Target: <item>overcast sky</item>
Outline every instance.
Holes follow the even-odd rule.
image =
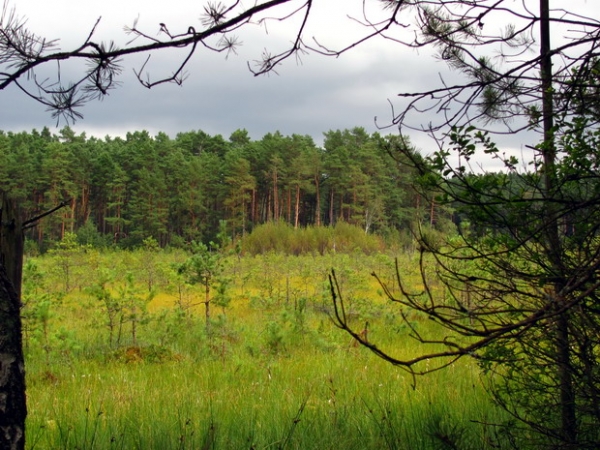
[[[245,128],[255,140],[267,133],[277,131],[287,135],[294,133],[311,135],[319,145],[324,131],[360,126],[371,132],[378,131],[373,118],[381,125],[388,124],[392,116],[391,104],[398,105],[397,94],[439,85],[440,76],[449,77],[447,65],[425,51],[417,52],[383,39],[374,39],[337,58],[311,54],[303,56],[301,64],[290,58],[270,76],[253,77],[246,64],[259,58],[265,47],[275,52],[294,38],[292,22],[270,23],[267,29],[256,27],[239,33],[242,44],[237,54],[229,57],[200,49],[187,67],[188,77],[182,86],[162,85],[149,90],[140,85],[132,72],[144,61],[139,57],[125,58],[119,87],[101,102],[88,103],[81,111],[85,117],[71,126],[77,131],[100,137],[122,135],[129,131],[148,130],[152,135],[162,131],[174,137],[178,132],[198,130],[227,137],[237,129]],[[137,0],[12,0],[18,15],[26,18],[30,30],[49,39],[60,39],[59,44],[63,50],[72,49],[85,40],[97,19],[102,16],[95,40],[113,40],[124,46],[129,38],[122,29],[138,18],[138,28],[158,37],[159,23],[165,23],[172,32],[185,31],[190,25],[200,28],[203,0],[176,0],[153,2]],[[307,36],[314,36],[330,47],[339,48],[364,35],[368,31],[347,16],[361,17],[362,0],[329,0],[316,2]],[[4,108],[0,108],[0,129],[8,131],[28,131],[46,126],[57,132],[56,123],[45,108],[13,88],[0,92]],[[177,51],[153,53],[148,70],[151,76],[160,77],[177,68],[181,56]],[[423,150],[430,144],[416,133],[410,137]],[[383,134],[396,133],[396,128],[380,130]],[[76,69],[64,64],[63,74]],[[378,1],[367,0],[377,9]],[[518,150],[519,143],[511,142],[512,147]],[[253,0],[242,2],[250,6]]]
[[[90,103],[81,110],[85,118],[76,122],[74,129],[96,135],[122,135],[126,132],[145,129],[154,134],[162,130],[172,136],[179,132],[200,129],[210,134],[221,134],[226,137],[239,128],[246,128],[254,139],[260,139],[264,134],[278,130],[284,134],[309,134],[319,142],[324,131],[360,126],[375,132],[374,117],[378,115],[382,124],[390,120],[391,110],[387,99],[436,73],[431,72],[411,73],[405,69],[414,63],[418,55],[381,40],[375,41],[335,59],[314,54],[304,56],[299,64],[293,58],[287,61],[272,75],[253,77],[246,63],[259,59],[263,49],[286,45],[293,37],[291,26],[278,30],[272,25],[266,34],[264,29],[257,28],[240,36],[243,43],[237,54],[229,57],[203,50],[197,52],[187,70],[188,77],[182,86],[162,85],[149,90],[140,85],[132,71],[140,66],[141,58],[129,58],[124,61],[124,70],[120,78],[121,86],[101,102]],[[165,22],[171,31],[184,30],[190,25],[200,27],[201,2],[185,0],[161,2],[110,0],[20,0],[12,3],[20,16],[27,17],[30,30],[51,39],[59,38],[62,50],[68,50],[84,40],[98,17],[103,16],[97,37],[123,44],[130,38],[122,30],[139,16],[138,27],[156,36],[161,22]],[[44,108],[15,89],[0,92],[3,104],[9,106],[0,110],[0,129],[14,131],[37,129],[48,126],[55,131],[56,123]],[[351,40],[358,27],[352,27],[349,20],[338,15],[335,22],[328,23],[326,11],[315,11],[318,16],[314,27],[325,25],[318,32],[321,40],[335,46]],[[149,68],[150,75],[168,74],[177,67],[180,55],[175,50],[153,54]],[[361,1],[329,0],[332,6]]]
[[[228,137],[235,129],[245,128],[255,140],[270,132],[309,134],[320,144],[325,131],[360,126],[371,132],[377,131],[374,118],[382,125],[389,123],[392,113],[389,101],[396,102],[396,94],[439,82],[439,72],[447,70],[445,64],[429,56],[381,39],[375,39],[337,58],[311,54],[303,56],[299,64],[292,58],[277,69],[277,74],[255,77],[249,72],[247,63],[258,59],[265,48],[276,51],[289,43],[294,36],[292,24],[270,24],[267,29],[255,27],[239,35],[242,42],[237,54],[229,57],[203,50],[197,52],[187,69],[188,77],[182,86],[162,85],[149,90],[140,85],[132,71],[140,67],[142,59],[133,57],[124,60],[120,86],[101,102],[88,103],[81,111],[85,117],[72,126],[76,131],[98,136],[123,135],[128,131],[147,129],[152,135],[162,131],[174,137],[179,132],[199,130]],[[98,18],[102,16],[96,40],[113,40],[123,46],[129,38],[122,29],[138,18],[138,28],[158,37],[159,23],[164,22],[171,31],[184,30],[190,25],[200,27],[201,2],[196,0],[172,0],[168,2],[152,2],[136,0],[12,0],[18,15],[26,18],[30,30],[49,39],[60,39],[59,44],[62,50],[72,49],[85,39]],[[362,0],[329,0],[315,3],[322,9],[314,9],[309,36],[317,36],[320,42],[339,49],[368,31],[348,18],[348,14],[360,17]],[[15,89],[8,89],[0,93],[4,107],[0,109],[0,129],[8,131],[28,131],[46,126],[57,132],[56,123],[44,108]],[[152,54],[149,74],[157,77],[169,73],[177,67],[181,55],[174,51]],[[380,131],[385,134],[398,132],[394,127]],[[63,65],[63,72],[68,73],[69,68]]]

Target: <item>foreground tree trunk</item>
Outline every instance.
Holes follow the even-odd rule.
[[[17,296],[20,300],[21,294],[21,287],[23,260],[23,244],[24,240],[23,235],[23,227],[15,202],[7,197],[6,193],[3,193],[0,208],[0,262],[4,267],[7,277],[11,281]]]
[[[25,448],[25,425],[26,413],[25,380],[24,359],[22,349],[20,306],[19,295],[22,265],[22,227],[16,211],[15,205],[3,195],[2,206],[0,213],[0,270],[0,449],[20,450]]]
[[[540,0],[540,38],[541,44],[540,59],[544,144],[543,151],[544,191],[548,198],[554,198],[556,186],[556,152],[554,132],[554,116],[552,58],[552,52],[550,38],[550,21],[549,0]],[[561,419],[561,438],[568,445],[575,445],[577,441],[577,419],[575,399],[571,369],[571,350],[569,326],[569,312],[566,310],[558,314],[556,334],[556,360],[558,375],[560,396],[559,400]],[[545,217],[546,223],[544,227],[549,251],[548,258],[555,274],[560,274],[564,273],[558,218],[555,205],[550,202],[546,206]],[[565,286],[565,280],[554,282],[553,291],[550,296],[550,300],[559,311],[564,307],[565,300],[561,294]]]
[[[25,449],[25,420],[26,416],[25,379],[24,360],[22,350],[20,307],[19,299],[2,265],[0,265],[0,449]]]

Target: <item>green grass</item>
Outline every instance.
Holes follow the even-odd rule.
[[[118,273],[133,271],[139,286],[145,286],[144,254],[95,254],[95,270],[87,267],[85,254],[71,273],[73,290],[50,306],[45,334],[39,317],[27,318],[28,449],[385,449],[492,448],[492,444],[502,444],[483,423],[499,423],[504,419],[488,400],[480,382],[477,366],[467,359],[445,370],[414,380],[407,373],[380,360],[364,349],[355,347],[349,337],[334,327],[326,314],[328,303],[324,276],[331,265],[336,265],[358,326],[369,319],[373,338],[400,357],[419,353],[418,345],[398,322],[398,312],[378,293],[368,270],[391,267],[381,256],[289,257],[274,255],[232,260],[228,269],[234,280],[231,305],[226,309],[214,308],[211,336],[207,335],[201,305],[178,315],[173,275],[169,275],[169,263],[183,259],[180,254],[161,253],[152,264],[157,293],[143,322],[138,323],[138,341],[135,346],[128,335],[130,324],[125,323],[121,343],[109,348],[105,314],[85,289],[102,267],[116,267]],[[51,256],[34,260],[43,274],[43,292],[59,291],[61,284]],[[414,321],[423,333],[431,332],[429,323]],[[201,294],[186,286],[191,303]],[[121,281],[118,274],[110,286],[116,291]],[[35,296],[30,293],[29,311],[35,310]]]
[[[489,408],[471,368],[459,367],[419,380],[414,390],[410,377],[359,349],[326,354],[296,354],[293,358],[187,361],[152,364],[142,362],[99,364],[91,362],[54,369],[51,377],[30,367],[28,436],[30,448],[204,448],[204,441],[211,440],[209,448],[412,448],[435,448],[447,439],[469,444],[467,448],[483,448],[483,429],[471,421],[490,422],[498,418],[488,412]]]

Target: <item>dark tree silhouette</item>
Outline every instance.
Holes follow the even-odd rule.
[[[600,250],[598,243],[600,172],[597,164],[600,148],[597,101],[600,33],[600,20],[559,9],[551,10],[549,1],[387,1],[388,6],[412,9],[416,18],[413,39],[403,43],[411,47],[435,46],[439,57],[464,76],[459,83],[441,82],[439,87],[420,92],[399,94],[406,101],[392,122],[403,129],[419,129],[436,139],[438,150],[425,158],[406,147],[389,148],[391,153],[408,155],[419,173],[422,195],[435,195],[435,201],[454,207],[461,222],[457,235],[440,244],[423,228],[414,231],[420,244],[421,290],[407,285],[397,267],[399,292],[383,287],[391,301],[399,303],[404,315],[410,310],[436,322],[447,334],[440,340],[428,340],[412,329],[413,338],[436,348],[410,360],[403,359],[365,339],[350,325],[334,272],[331,279],[335,323],[383,359],[416,375],[443,368],[465,356],[476,358],[484,371],[495,374],[489,387],[496,401],[515,418],[505,429],[519,448],[530,445],[558,448],[596,448],[600,442],[600,381],[597,370],[600,345],[598,313]],[[531,155],[521,159],[500,150],[493,141],[493,132],[519,136]],[[481,162],[484,157],[500,165],[498,173],[487,172]],[[423,124],[423,113],[430,113],[431,121]],[[426,369],[425,360],[438,362]],[[510,24],[497,32],[501,23]],[[551,45],[551,32],[557,42]]]

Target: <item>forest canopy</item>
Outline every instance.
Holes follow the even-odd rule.
[[[325,132],[323,147],[318,147],[310,136],[297,135],[285,136],[277,132],[267,134],[259,140],[252,140],[246,130],[237,130],[227,139],[219,135],[212,136],[202,131],[179,133],[174,139],[162,133],[152,137],[146,130],[128,133],[125,138],[98,138],[75,134],[68,126],[54,134],[46,128],[40,132],[0,133],[0,187],[21,205],[24,222],[58,206],[64,207],[27,227],[26,237],[43,248],[50,242],[61,240],[67,232],[75,232],[82,228],[100,233],[106,243],[127,247],[140,245],[145,238],[152,237],[162,246],[177,246],[193,240],[209,242],[219,232],[219,222],[225,220],[231,237],[242,236],[258,225],[270,222],[285,222],[294,227],[329,225],[344,222],[361,228],[366,233],[384,234],[401,230],[408,232],[417,222],[444,227],[452,217],[430,200],[423,199],[413,188],[414,171],[407,162],[390,153],[390,148],[405,144],[398,136],[369,134],[362,128]]]

